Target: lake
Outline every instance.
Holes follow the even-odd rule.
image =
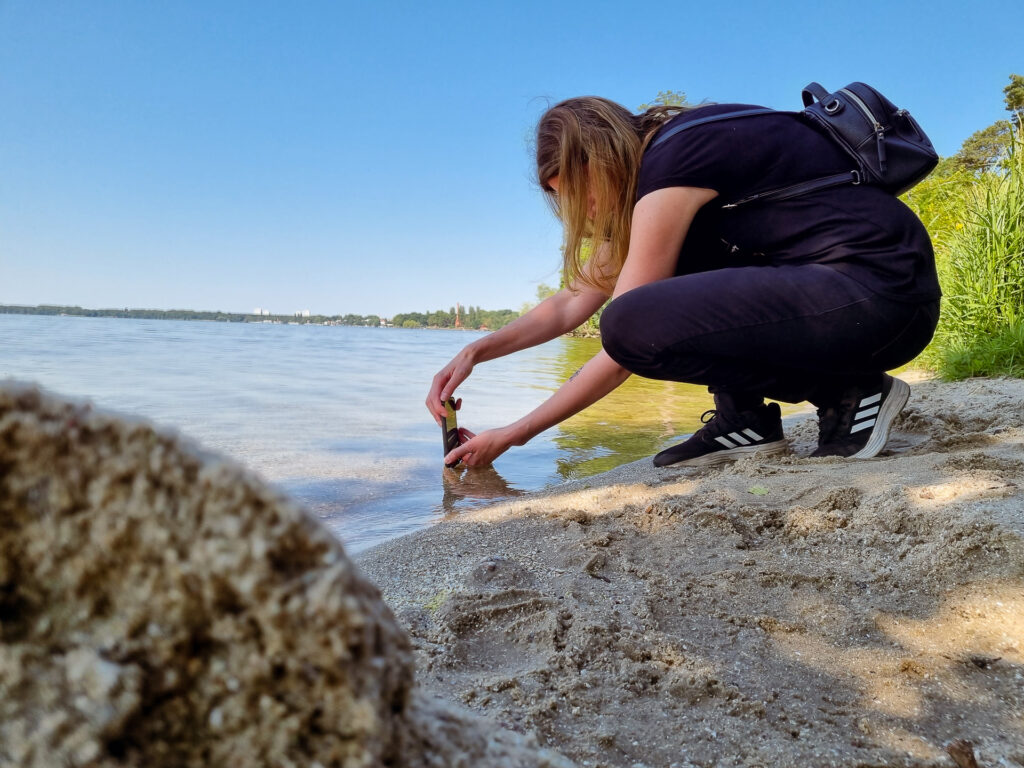
[[[444,470],[440,430],[422,405],[432,377],[459,349],[482,333],[466,331],[11,315],[0,315],[0,377],[35,382],[57,393],[89,399],[103,408],[147,419],[234,459],[305,504],[355,552],[470,507],[602,471],[653,453],[700,426],[699,416],[714,404],[704,388],[632,378],[618,390],[588,410],[499,457],[493,468]],[[458,423],[475,431],[509,424],[539,404],[601,347],[598,340],[564,337],[509,357],[481,364],[456,394],[464,399]]]

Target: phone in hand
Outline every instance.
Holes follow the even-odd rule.
[[[443,438],[444,450],[444,456],[460,445],[459,434],[457,423],[455,402],[454,398],[449,398],[445,403],[446,415],[441,425]],[[459,460],[452,463],[446,463],[445,466],[450,468],[456,466]]]

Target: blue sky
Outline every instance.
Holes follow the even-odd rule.
[[[692,100],[739,101],[797,109],[801,87],[813,79],[835,89],[855,79],[870,82],[916,115],[942,154],[951,154],[969,134],[1004,116],[1001,90],[1011,72],[1024,73],[1024,2],[975,2],[707,3],[659,2],[375,3],[230,1],[0,0],[0,303],[133,307],[374,313],[421,311],[463,303],[515,308],[533,298],[538,282],[557,283],[559,229],[533,183],[529,142],[536,119],[550,101],[596,93],[633,108],[665,89],[684,90]]]

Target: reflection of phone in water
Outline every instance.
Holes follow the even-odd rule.
[[[454,398],[450,398],[445,402],[446,416],[441,425],[442,429],[445,457],[451,451],[460,445],[456,416],[455,402]],[[447,467],[453,467],[458,463],[458,459],[452,464],[445,463]]]
[[[442,470],[442,484],[443,488],[442,507],[448,513],[457,512],[461,507],[466,509],[478,505],[482,502],[514,497],[522,495],[525,491],[512,487],[492,466],[468,467],[463,463],[457,468],[447,468]]]

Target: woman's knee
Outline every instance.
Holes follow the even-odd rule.
[[[602,345],[607,354],[620,365],[637,374],[650,363],[650,343],[649,338],[645,341],[643,332],[645,322],[642,302],[637,301],[637,291],[632,291],[615,299],[603,311],[599,322]]]

